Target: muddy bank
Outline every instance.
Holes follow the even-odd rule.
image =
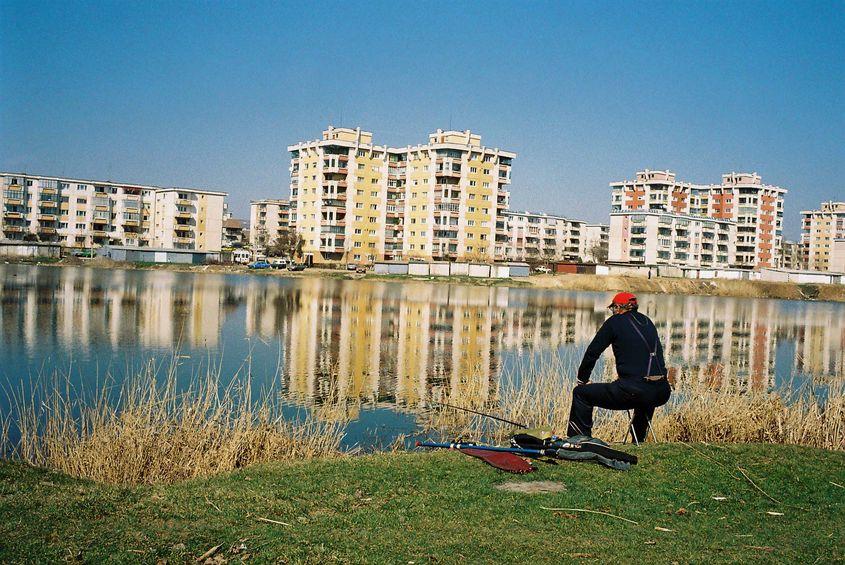
[[[495,286],[529,287],[547,289],[608,292],[619,291],[752,298],[762,298],[845,302],[845,285],[805,284],[760,281],[704,280],[673,278],[649,278],[576,274],[556,275],[546,274],[514,279],[483,279],[467,277],[432,277],[392,275],[361,274],[340,269],[310,268],[300,272],[273,269],[251,270],[242,265],[190,265],[116,262],[105,258],[83,259],[70,257],[60,260],[38,261],[4,258],[5,263],[33,264],[55,266],[87,266],[101,268],[151,270],[169,270],[202,273],[235,274],[250,274],[260,276],[295,277],[320,277],[353,280],[418,281],[425,282]]]

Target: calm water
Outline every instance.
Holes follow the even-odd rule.
[[[414,428],[414,410],[423,399],[468,387],[482,395],[493,395],[503,375],[511,375],[520,361],[554,353],[579,357],[606,316],[610,294],[436,284],[330,280],[313,278],[287,279],[273,277],[0,265],[0,383],[25,383],[40,374],[69,373],[73,379],[89,386],[108,374],[120,378],[151,360],[167,363],[176,353],[180,372],[186,375],[204,370],[210,364],[222,366],[223,375],[248,374],[256,385],[274,384],[305,408],[331,400],[335,416],[351,419],[347,444],[377,444]],[[641,310],[656,320],[670,366],[699,372],[714,382],[728,380],[748,389],[788,391],[809,381],[823,384],[845,376],[845,304],[658,295],[640,295]],[[607,377],[609,366],[596,368]]]

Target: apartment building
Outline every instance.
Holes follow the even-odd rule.
[[[395,148],[374,144],[372,133],[359,129],[335,128],[330,126],[319,140],[298,143],[288,147],[291,157],[290,176],[290,224],[305,238],[304,253],[310,262],[366,262],[407,259],[504,259],[504,245],[496,256],[496,237],[506,235],[501,216],[508,206],[513,152],[482,146],[480,136],[469,131],[437,131],[429,135],[428,144]]]
[[[845,237],[845,202],[837,202],[829,201],[822,203],[819,209],[815,210],[802,211],[802,229],[801,242],[803,258],[805,267],[810,270],[827,271],[834,271],[832,261],[834,250],[834,241]]]
[[[677,180],[675,173],[668,171],[657,171],[646,170],[637,172],[635,179],[609,183],[612,190],[612,212],[639,211],[660,211],[675,214],[706,217],[735,222],[737,227],[735,266],[746,268],[774,267],[778,265],[782,241],[783,201],[787,190],[781,187],[763,184],[760,176],[756,173],[729,173],[722,175],[721,184],[702,185]]]
[[[290,229],[290,204],[289,200],[273,199],[263,199],[250,202],[250,224],[249,243],[255,249],[271,244]]]
[[[586,253],[585,242],[585,222],[569,219],[562,216],[528,212],[505,211],[501,215],[507,231],[506,239],[497,236],[496,247],[496,255],[503,254],[508,260],[529,261],[584,261]]]
[[[781,249],[778,267],[786,269],[797,270],[803,269],[803,256],[801,244],[797,242],[784,240]]]
[[[110,245],[219,251],[221,247],[223,205],[227,193],[185,188],[163,188],[154,186],[12,173],[0,173],[0,229],[4,239],[13,240],[54,242],[70,248],[90,248]]]
[[[584,251],[582,256],[584,261],[595,263],[603,263],[608,260],[609,250],[609,238],[610,226],[603,224],[585,224],[583,230]]]
[[[608,260],[612,262],[638,263],[646,265],[672,265],[689,267],[726,268],[734,264],[736,255],[737,223],[727,220],[717,220],[699,216],[693,216],[653,210],[649,211],[611,212]]]

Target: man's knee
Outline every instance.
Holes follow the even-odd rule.
[[[587,392],[588,384],[579,384],[572,390],[573,397],[583,401]]]

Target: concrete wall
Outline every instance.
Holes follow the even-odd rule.
[[[450,263],[450,276],[469,276],[469,264],[465,263],[459,263]]]
[[[59,244],[31,243],[16,243],[0,242],[0,256],[15,257],[59,258],[61,254],[61,247]]]
[[[490,265],[484,264],[469,264],[468,269],[468,273],[470,277],[486,278],[490,278]]]
[[[408,264],[408,274],[416,276],[428,276],[430,273],[429,264],[427,263],[412,262]]]
[[[430,264],[430,274],[434,276],[449,276],[450,268],[450,264],[447,262],[434,262]]]
[[[409,263],[387,263],[388,273],[394,275],[407,275],[409,272]]]

